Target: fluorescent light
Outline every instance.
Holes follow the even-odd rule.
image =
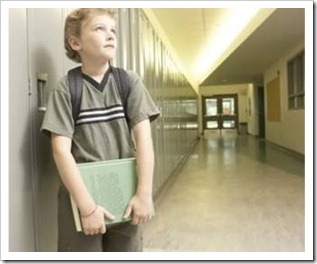
[[[234,8],[227,11],[224,15],[217,31],[211,34],[206,34],[210,36],[205,47],[202,51],[193,65],[191,71],[198,83],[201,83],[204,79],[208,75],[233,51],[233,44],[239,40],[239,36],[245,28],[251,24],[251,20],[259,13],[260,8]]]

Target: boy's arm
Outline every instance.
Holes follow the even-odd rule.
[[[149,118],[140,122],[133,127],[133,132],[135,140],[136,146],[136,153],[138,176],[138,183],[136,193],[132,199],[126,211],[125,217],[128,217],[132,212],[132,223],[135,224],[145,223],[151,218],[153,211],[152,188],[153,177],[154,169],[154,156],[152,139],[150,123]]]
[[[64,136],[59,135],[52,133],[51,138],[54,159],[60,175],[62,181],[69,192],[73,197],[77,205],[82,216],[90,215],[88,218],[82,219],[84,231],[87,234],[105,233],[104,221],[104,217],[108,217],[111,218],[111,213],[109,216],[107,211],[104,212],[103,208],[98,206],[97,210],[96,210],[96,205],[94,201],[88,191],[81,177],[75,161],[73,156],[71,152],[71,139]],[[94,214],[90,213],[96,211]]]

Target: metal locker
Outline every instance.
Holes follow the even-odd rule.
[[[34,196],[35,193],[34,186],[32,159],[31,117],[29,101],[28,70],[27,39],[27,20],[26,9],[14,9],[9,10],[9,133],[9,231],[9,252],[26,251],[36,251],[35,235]],[[7,177],[5,174],[1,176]]]
[[[139,14],[139,10],[135,8],[130,8],[129,11],[129,24],[128,22],[129,30],[129,43],[130,43],[128,52],[130,55],[130,69],[135,72],[139,75],[141,75],[140,70],[140,65],[139,60],[140,62],[139,51],[139,20],[138,18]]]
[[[50,143],[50,140],[42,135],[39,130],[43,120],[46,102],[50,91],[64,74],[63,58],[65,57],[63,43],[63,17],[62,9],[47,9],[27,9],[28,25],[28,40],[30,91],[31,91],[30,102],[30,108],[32,120],[32,142],[33,150],[32,163],[34,168],[33,175],[35,182],[35,196],[36,204],[35,213],[36,225],[37,251],[56,251],[57,243],[57,192],[59,184],[59,176],[53,160]],[[40,80],[43,75],[47,77],[47,80]],[[44,93],[44,97],[40,98],[38,93]]]
[[[131,57],[129,52],[130,50],[130,44],[129,23],[129,9],[125,8],[120,8],[117,10],[118,14],[118,22],[117,20],[118,28],[117,40],[118,44],[117,52],[118,60],[117,58],[118,63],[117,67],[121,67],[125,69],[131,69]]]

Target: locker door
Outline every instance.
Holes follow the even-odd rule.
[[[9,14],[9,176],[3,174],[2,177],[9,177],[9,252],[34,251],[36,247],[35,238],[34,197],[34,181],[32,173],[31,155],[32,151],[31,142],[31,127],[29,107],[28,73],[27,50],[27,22],[26,9],[10,9]],[[8,89],[4,86],[3,89]]]
[[[132,67],[131,61],[130,44],[129,23],[129,9],[125,8],[119,8],[118,10],[117,8],[118,18],[118,32],[117,37],[118,45],[117,52],[116,56],[117,56],[116,60],[118,64],[116,65],[125,69],[131,69]]]
[[[56,251],[57,247],[57,191],[59,183],[59,178],[52,156],[51,151],[50,140],[39,133],[45,111],[41,106],[45,107],[49,92],[64,74],[64,68],[63,25],[63,9],[42,9],[27,9],[28,25],[29,67],[30,83],[31,94],[30,99],[30,111],[32,123],[32,146],[34,153],[32,162],[34,169],[33,176],[35,180],[35,190],[36,208],[35,212],[37,232],[37,251]],[[47,74],[47,81],[42,83],[38,81],[39,73],[43,75]],[[40,89],[44,89],[44,95],[41,102]]]

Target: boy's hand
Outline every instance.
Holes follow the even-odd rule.
[[[91,235],[104,234],[106,231],[105,219],[113,220],[115,217],[109,212],[102,207],[101,206],[97,206],[97,208],[95,212],[91,215],[87,217],[81,217],[83,229],[85,235]]]
[[[145,195],[135,194],[137,195],[133,196],[127,208],[125,213],[124,218],[128,218],[132,213],[132,224],[136,225],[139,224],[143,224],[149,221],[151,218],[153,214],[153,207],[154,209],[152,197],[151,195]]]

